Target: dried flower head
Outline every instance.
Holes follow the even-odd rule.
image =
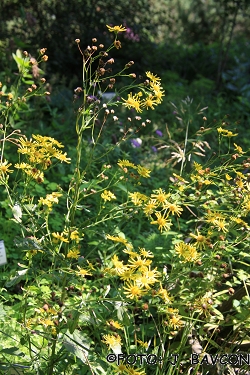
[[[43,48],[41,49],[40,50],[40,54],[43,55],[44,55],[47,49],[48,48]]]
[[[117,41],[114,41],[114,45],[116,48],[117,49],[123,48],[122,47],[121,42],[119,40],[115,40]]]

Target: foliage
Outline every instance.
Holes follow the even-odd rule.
[[[209,120],[206,112],[189,97],[179,102],[175,101],[185,92],[184,87],[176,88],[170,105],[173,126],[161,130],[147,117],[148,111],[162,103],[165,92],[162,85],[163,79],[147,70],[142,79],[131,70],[135,62],[129,61],[119,70],[115,70],[113,54],[124,45],[120,36],[126,32],[124,27],[111,25],[107,29],[114,38],[109,47],[105,48],[93,37],[91,46],[82,49],[80,39],[75,40],[82,60],[82,82],[74,89],[73,112],[57,113],[40,67],[48,60],[45,49],[40,49],[38,58],[34,59],[28,52],[18,50],[13,56],[18,68],[16,79],[1,83],[1,159],[0,163],[1,209],[0,223],[9,261],[3,268],[1,287],[0,324],[0,364],[2,373],[45,374],[170,374],[206,372],[208,363],[203,359],[214,354],[234,353],[248,345],[249,307],[249,190],[249,150],[241,145],[235,123],[226,116],[220,121]],[[49,134],[40,134],[40,130],[46,131],[47,127],[29,129],[33,111],[44,116],[47,110],[53,121]],[[204,85],[211,90],[212,80],[199,77],[191,88],[199,94]],[[190,364],[191,353],[200,357],[200,363]],[[121,353],[135,355],[131,361],[117,356]],[[166,71],[165,79],[169,81],[175,74]],[[61,140],[69,138],[66,153]],[[138,353],[144,355],[145,361],[138,361]],[[58,126],[65,115],[66,121],[63,127]],[[75,117],[74,137],[72,123],[73,113]],[[176,366],[170,365],[173,358]]]

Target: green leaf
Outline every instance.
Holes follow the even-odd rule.
[[[78,358],[84,363],[87,361],[88,354],[90,346],[89,342],[89,338],[85,335],[77,331],[76,331],[72,334],[71,335],[68,331],[65,335],[65,338],[63,344],[68,351]]]
[[[15,276],[10,279],[10,281],[6,282],[5,286],[8,288],[9,288],[15,285],[21,280],[22,280],[26,273],[27,273],[28,269],[23,269],[25,270],[17,271],[15,275]]]
[[[11,348],[2,349],[1,352],[2,353],[3,353],[15,356],[19,356],[23,357],[25,354],[22,352],[16,347],[13,347]]]

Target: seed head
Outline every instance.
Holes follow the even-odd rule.
[[[44,55],[47,49],[48,48],[43,48],[41,49],[40,50],[40,54],[43,55]]]
[[[107,64],[113,64],[114,63],[114,59],[112,58],[110,58],[107,62]]]
[[[92,42],[95,43],[97,42],[97,39],[96,38],[92,38]]]
[[[75,39],[75,41],[78,45],[80,43],[80,39]]]
[[[48,60],[48,56],[47,55],[43,55],[42,58],[43,61],[47,61]]]
[[[134,63],[134,61],[132,61],[128,62],[125,66],[127,68],[131,67]]]
[[[105,73],[105,69],[104,68],[100,68],[99,70],[99,74],[102,75],[106,74]]]
[[[115,40],[114,43],[114,47],[115,45],[116,49],[118,49],[122,48],[121,42],[119,40]]]

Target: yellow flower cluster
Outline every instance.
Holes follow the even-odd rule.
[[[52,207],[54,203],[58,204],[59,202],[58,197],[61,197],[62,195],[61,193],[55,192],[50,193],[52,194],[47,194],[45,199],[41,197],[38,202],[41,205],[46,205],[48,209],[48,211],[52,211]]]
[[[161,281],[162,275],[156,268],[152,268],[152,264],[154,255],[149,251],[144,248],[139,248],[139,252],[125,249],[124,252],[129,255],[128,261],[120,260],[117,254],[114,254],[111,259],[112,263],[112,267],[105,270],[105,272],[111,276],[118,276],[119,278],[124,284],[122,284],[122,291],[126,298],[130,300],[136,301],[140,300],[144,297],[151,298],[153,297],[163,301],[164,305],[158,303],[160,311],[166,314],[167,318],[166,324],[168,325],[170,329],[178,330],[185,324],[178,312],[178,310],[171,307],[174,302],[174,298],[170,294],[168,290],[162,287]],[[129,242],[124,238],[107,235],[106,237],[115,241],[120,242],[125,245]],[[113,345],[113,337],[105,336],[105,343]],[[196,253],[194,252],[190,255],[189,253],[189,258],[197,259]],[[139,340],[137,340],[140,345],[148,345]],[[184,254],[186,261],[187,259],[187,253]],[[119,323],[117,328],[120,328]],[[189,245],[190,249],[193,247]]]
[[[137,165],[137,166],[127,160],[119,160],[117,164],[121,167],[126,174],[128,172],[127,167],[129,167],[133,169],[137,170],[137,171],[139,175],[140,176],[145,178],[149,178],[150,176],[151,171],[148,169],[140,165]]]
[[[101,198],[106,202],[107,201],[111,201],[112,199],[116,199],[116,197],[111,191],[107,190],[106,190],[101,194]]]
[[[217,128],[218,133],[222,135],[222,136],[229,137],[233,137],[238,135],[239,134],[234,134],[233,132],[226,129],[223,129],[222,127],[218,127],[220,128]]]
[[[183,210],[183,208],[179,205],[177,200],[169,193],[167,193],[161,188],[154,190],[150,197],[147,196],[139,192],[129,193],[129,197],[135,205],[141,206],[145,215],[152,219],[151,224],[158,225],[158,229],[162,232],[164,230],[168,232],[172,224],[171,219],[169,219],[169,215],[175,215],[180,216]],[[153,214],[157,217],[152,217]]]
[[[193,245],[192,245],[182,242],[179,243],[175,245],[175,250],[178,255],[182,258],[184,263],[189,262],[193,262],[197,261],[200,257],[199,253],[197,251],[196,247]]]
[[[63,162],[70,163],[70,158],[67,158],[67,154],[58,149],[64,147],[63,145],[51,137],[38,135],[32,135],[32,139],[28,141],[27,139],[23,137],[19,139],[19,144],[18,153],[26,155],[29,163],[21,163],[15,164],[15,168],[23,170],[26,174],[30,176],[38,182],[42,182],[44,178],[42,170],[46,170],[52,163],[51,159],[55,158]]]
[[[147,85],[147,91],[145,88],[146,86],[143,87],[142,90],[135,94],[129,93],[127,99],[121,98],[124,102],[123,105],[129,109],[134,108],[137,112],[141,113],[143,110],[143,108],[150,109],[148,108],[154,109],[154,107],[161,103],[163,99],[162,99],[164,95],[164,91],[160,83],[161,79],[148,71],[145,76],[150,79],[146,81]]]

